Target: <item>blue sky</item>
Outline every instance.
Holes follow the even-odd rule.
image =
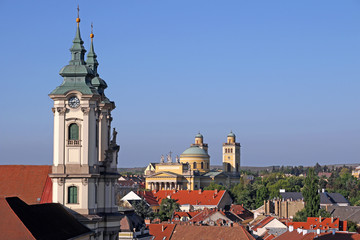
[[[170,150],[179,156],[194,140],[195,134],[200,130],[209,146],[212,164],[221,165],[221,147],[231,129],[242,146],[241,164],[256,166],[279,165],[306,165],[360,162],[360,93],[360,2],[355,0],[342,1],[322,0],[281,1],[195,0],[59,1],[19,1],[1,0],[0,7],[2,108],[0,120],[0,142],[1,164],[52,164],[53,115],[51,111],[52,101],[47,95],[63,81],[58,72],[70,59],[70,49],[75,32],[76,5],[80,4],[81,32],[85,48],[89,48],[90,23],[94,22],[95,50],[98,56],[100,76],[108,83],[107,96],[116,103],[117,108],[113,112],[113,127],[116,127],[121,148],[119,155],[119,167],[146,166],[148,162],[158,162],[162,153],[167,154]]]

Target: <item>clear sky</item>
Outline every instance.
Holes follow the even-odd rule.
[[[100,76],[108,83],[107,96],[116,103],[117,108],[113,112],[113,127],[116,127],[121,148],[119,155],[119,167],[145,166],[150,162],[158,162],[161,155],[171,151],[178,156],[194,141],[194,137],[200,129],[208,146],[212,164],[221,165],[221,147],[231,129],[242,146],[241,164],[256,166],[279,165],[304,165],[344,163],[360,163],[360,0],[339,1],[335,0],[272,0],[243,1],[237,0],[183,0],[45,1],[26,1],[0,0],[0,45],[1,93],[2,107],[0,113],[0,164],[52,164],[53,120],[52,101],[47,95],[63,81],[58,71],[70,61],[70,49],[75,33],[76,6],[80,4],[81,32],[85,48],[89,48],[90,23],[94,22],[95,50],[98,56]]]

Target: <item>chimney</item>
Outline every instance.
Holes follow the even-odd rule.
[[[321,222],[322,218],[323,217],[319,216],[319,224]]]
[[[200,188],[198,192],[200,195],[202,192],[202,190]]]
[[[215,194],[218,194],[218,190],[216,188],[215,190]]]
[[[331,219],[331,223],[333,223],[333,219],[334,220],[332,215]]]
[[[294,226],[292,225],[290,225],[289,228],[289,232],[292,232],[294,230]]]
[[[164,232],[164,225],[162,223],[162,232]]]

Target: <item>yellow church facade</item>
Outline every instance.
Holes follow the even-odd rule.
[[[227,186],[234,184],[239,183],[240,179],[240,144],[236,142],[236,136],[231,132],[227,137],[227,142],[223,144],[223,171],[210,171],[210,157],[208,153],[208,144],[203,142],[203,137],[200,133],[195,136],[195,143],[191,144],[189,148],[185,150],[175,162],[172,162],[171,153],[168,155],[166,160],[162,155],[160,163],[150,163],[145,170],[145,177],[146,189],[153,190],[192,190],[201,189],[207,186],[212,182],[222,185]]]

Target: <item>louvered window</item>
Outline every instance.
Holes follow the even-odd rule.
[[[78,199],[77,198],[78,194],[78,190],[76,186],[70,186],[68,189],[68,203],[72,204],[77,203],[78,203]]]

